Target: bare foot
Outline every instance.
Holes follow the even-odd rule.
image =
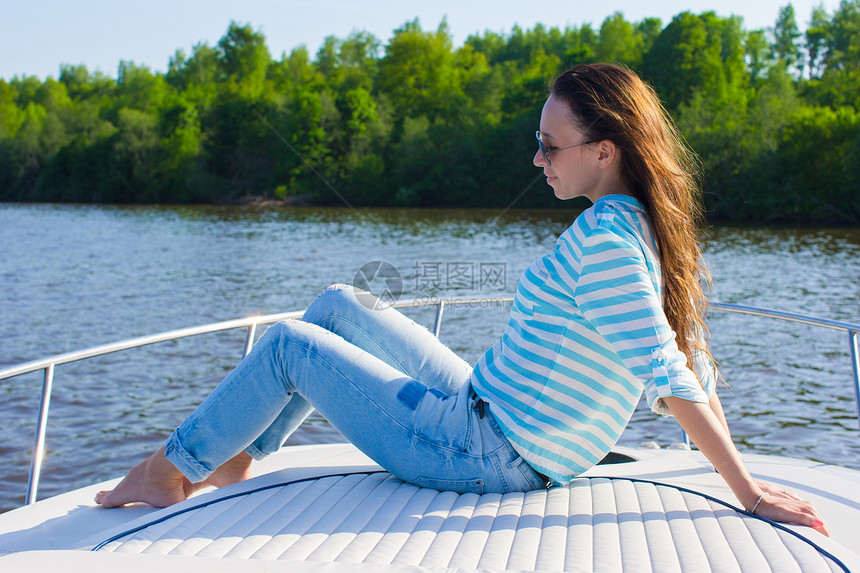
[[[238,454],[220,466],[201,484],[193,484],[197,490],[199,485],[222,487],[243,481],[252,477],[250,466],[253,460],[251,456],[243,451]]]
[[[163,446],[144,461],[134,466],[114,490],[99,492],[95,498],[95,502],[107,508],[117,507],[131,502],[143,502],[158,507],[165,507],[183,501],[195,492],[209,486],[222,487],[243,481],[252,477],[250,470],[252,459],[247,453],[241,452],[220,466],[203,482],[191,483],[165,456]]]
[[[250,466],[253,460],[251,456],[245,452],[241,452],[220,466],[207,478],[201,482],[193,483],[184,478],[185,493],[189,496],[193,493],[201,489],[208,487],[214,487],[219,488],[243,481],[252,477]]]
[[[143,502],[158,507],[165,507],[185,500],[195,488],[172,463],[166,459],[163,446],[143,461],[133,467],[122,481],[113,490],[99,492],[95,497],[95,502],[107,508],[111,508],[134,502]]]

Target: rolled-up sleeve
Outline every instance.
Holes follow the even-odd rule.
[[[580,274],[574,292],[574,300],[583,315],[619,357],[627,369],[642,382],[648,404],[654,412],[664,415],[670,414],[662,399],[670,395],[692,401],[706,403],[713,390],[713,375],[700,383],[696,374],[688,368],[686,356],[677,348],[675,332],[671,329],[665,316],[655,282],[657,269],[649,270],[645,255],[637,242],[600,227],[588,235],[582,245]]]

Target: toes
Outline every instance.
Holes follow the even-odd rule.
[[[105,508],[111,508],[122,504],[116,504],[111,502],[111,492],[99,492],[95,498],[96,503]]]
[[[114,507],[119,504],[111,503],[112,498],[115,490],[103,490],[98,492],[94,498],[94,501],[98,504],[104,507]]]

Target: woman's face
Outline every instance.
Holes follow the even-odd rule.
[[[548,163],[539,149],[533,159],[534,165],[542,167],[547,178],[547,182],[554,190],[556,196],[560,199],[569,199],[580,196],[588,197],[593,203],[599,196],[600,171],[597,166],[597,153],[593,145],[587,144],[587,138],[572,122],[571,113],[566,103],[551,95],[543,107],[540,123],[541,140],[546,148],[549,161]]]

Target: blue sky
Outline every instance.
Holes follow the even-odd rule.
[[[435,29],[445,16],[456,46],[472,34],[490,30],[507,34],[515,23],[527,29],[539,22],[547,26],[578,26],[588,22],[597,28],[608,15],[620,10],[630,22],[655,15],[666,23],[685,9],[696,13],[712,10],[723,16],[742,15],[746,29],[772,27],[779,10],[788,0],[661,0],[654,2],[619,0],[613,2],[558,0],[506,2],[502,0],[420,0],[242,0],[86,0],[74,1],[42,0],[0,0],[0,78],[8,79],[16,75],[57,76],[60,63],[81,64],[115,78],[119,60],[132,60],[158,71],[165,71],[170,57],[179,47],[189,54],[193,45],[202,41],[214,45],[225,32],[231,19],[263,32],[274,58],[303,43],[314,54],[326,36],[346,37],[353,30],[368,30],[385,42],[401,24],[418,16],[424,29]],[[792,1],[800,28],[805,28],[813,7],[821,2],[830,13],[838,6],[838,0]]]

